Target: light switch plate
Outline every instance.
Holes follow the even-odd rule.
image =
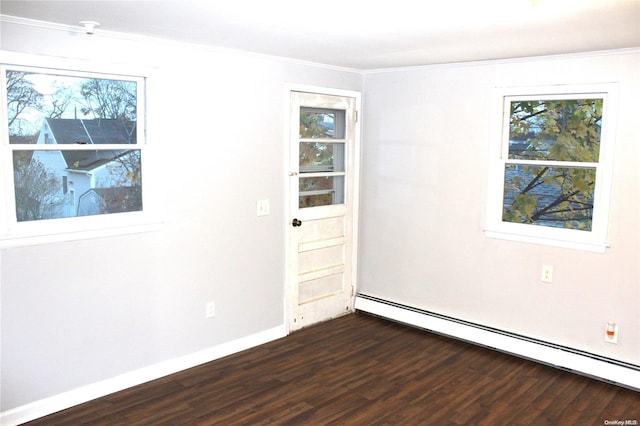
[[[547,283],[552,283],[553,279],[553,267],[550,265],[543,265],[542,268],[541,277],[541,281]]]

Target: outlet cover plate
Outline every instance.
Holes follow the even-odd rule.
[[[609,343],[616,344],[618,343],[618,324],[614,325],[614,333],[611,337],[606,334],[606,331],[605,334],[605,341]]]
[[[265,216],[270,214],[269,200],[268,199],[264,199],[262,200],[258,200],[256,204],[256,210],[257,216]]]
[[[205,313],[205,317],[207,318],[211,318],[215,316],[215,303],[212,301],[206,303]]]

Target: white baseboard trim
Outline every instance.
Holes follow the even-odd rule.
[[[640,390],[640,366],[539,340],[464,321],[366,295],[358,294],[355,300],[355,309],[402,323],[438,333],[538,362],[636,390]]]
[[[15,426],[71,407],[104,396],[147,382],[172,374],[278,339],[287,336],[286,326],[282,325],[204,350],[162,362],[127,373],[37,401],[0,413],[0,425],[7,426]]]

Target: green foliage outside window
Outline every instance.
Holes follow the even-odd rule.
[[[313,142],[300,142],[299,165],[300,173],[321,172],[330,172],[337,171],[336,156],[338,149],[344,149],[344,145],[337,149],[336,145],[330,142]],[[299,208],[314,207],[335,204],[333,192],[335,183],[333,177],[321,176],[323,177],[307,177],[299,179]],[[300,137],[304,139],[335,139],[334,128],[336,112],[317,111],[301,111],[300,118]],[[315,191],[320,191],[325,193],[308,194]]]
[[[510,222],[590,231],[592,226],[594,191],[596,183],[596,169],[599,161],[603,99],[561,99],[557,100],[510,101],[509,146],[505,167],[503,221]]]

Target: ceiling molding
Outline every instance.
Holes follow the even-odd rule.
[[[360,71],[363,75],[372,74],[379,74],[389,72],[408,71],[422,69],[439,69],[497,65],[555,60],[567,60],[602,56],[606,56],[630,54],[636,54],[640,53],[640,47],[634,47],[630,48],[626,48],[603,50],[597,50],[586,52],[569,53],[511,58],[496,59],[435,64],[420,65],[403,67],[387,68]]]
[[[84,27],[60,24],[46,21],[42,21],[26,18],[0,14],[0,23],[4,22],[8,23],[64,32],[78,34],[89,37],[100,37],[128,41],[153,44],[165,46],[169,45],[177,47],[187,47],[214,53],[218,53],[273,60],[286,63],[344,72],[363,73],[362,69],[353,68],[321,63],[286,57],[223,47],[192,43],[135,34],[103,30],[96,28],[93,34],[87,35]]]

